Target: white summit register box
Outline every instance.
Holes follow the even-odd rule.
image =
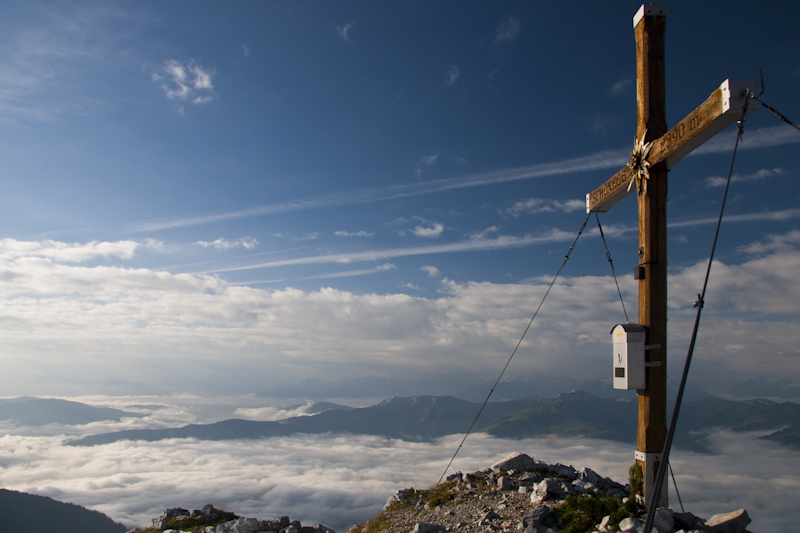
[[[626,390],[641,389],[646,388],[645,363],[645,351],[646,329],[643,325],[627,323],[629,324],[618,324],[611,330],[613,346],[613,367],[614,371],[613,388]]]

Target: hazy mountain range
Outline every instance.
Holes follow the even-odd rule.
[[[111,420],[118,421],[124,417],[143,417],[143,414],[124,411],[112,408],[96,407],[77,402],[59,399],[45,399],[25,396],[11,399],[0,399],[0,420],[13,420],[22,425],[35,426],[50,424],[79,425],[100,421]]]
[[[428,440],[447,435],[464,433],[469,427],[482,404],[447,396],[415,396],[411,397],[393,397],[370,407],[354,408],[330,404],[317,414],[290,418],[278,421],[259,421],[231,419],[209,424],[194,424],[176,428],[128,430],[82,437],[67,443],[74,445],[100,445],[123,440],[155,441],[172,438],[194,438],[202,440],[224,440],[262,438],[300,434],[344,433],[377,435],[406,440]],[[636,400],[626,397],[600,398],[583,391],[574,391],[549,399],[534,397],[506,401],[488,402],[473,430],[504,438],[527,438],[554,434],[566,437],[582,436],[628,442],[635,442]],[[700,401],[684,403],[675,442],[678,448],[701,452],[708,451],[704,438],[710,429],[721,427],[741,431],[759,431],[768,433],[765,438],[800,448],[797,429],[800,425],[800,404],[793,402],[776,403],[768,400],[728,401],[711,397]]]
[[[395,396],[402,397],[428,395],[432,389],[437,391],[439,396],[452,396],[466,400],[483,402],[493,384],[485,383],[461,384],[457,385],[431,382],[424,380],[406,380],[383,377],[360,377],[333,381],[324,381],[317,379],[308,379],[296,384],[279,384],[255,393],[258,397],[282,399],[300,398],[317,399],[342,398],[385,398]],[[600,380],[586,381],[578,381],[571,379],[562,380],[544,380],[535,382],[523,381],[507,381],[499,383],[494,389],[492,400],[510,400],[535,396],[542,398],[552,398],[565,391],[581,390],[602,398],[628,397],[632,399],[636,397],[636,391],[623,391],[614,389],[609,382]],[[711,394],[697,388],[687,387],[684,398],[689,401],[713,398]],[[672,398],[676,396],[678,381],[668,379],[668,397]],[[792,390],[800,399],[800,386]],[[755,395],[765,397],[776,396],[765,393]],[[747,384],[743,384],[742,391],[748,392]],[[768,384],[763,384],[763,389],[769,390]],[[783,386],[781,390],[790,390],[790,387]]]

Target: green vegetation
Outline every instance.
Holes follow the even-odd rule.
[[[451,489],[455,487],[458,481],[454,480],[436,486],[427,492],[423,493],[423,500],[429,508],[434,508],[451,500],[453,496],[452,497]]]
[[[355,525],[351,527],[348,533],[378,533],[390,528],[393,524],[389,517],[392,510],[396,509],[395,505],[402,502],[396,502],[389,508],[381,512],[373,519],[362,525],[364,526]]]
[[[636,495],[644,497],[643,488],[643,472],[641,467],[637,462],[629,468],[629,474],[630,496],[634,500]]]
[[[622,502],[622,497],[618,495],[613,497],[603,498],[598,497],[591,489],[585,495],[573,496],[568,496],[564,502],[556,508],[560,515],[559,522],[563,526],[562,533],[588,533],[593,531],[595,525],[599,524],[605,516],[610,515],[614,520],[613,530],[617,529],[619,523],[625,518],[638,516],[638,508],[633,499],[629,499],[626,503]]]
[[[220,511],[220,517],[213,520],[204,516],[194,516],[180,520],[176,518],[168,520],[165,529],[173,529],[183,531],[196,532],[206,526],[214,526],[240,518],[232,512]],[[139,531],[142,533],[159,533],[163,530],[153,527]]]
[[[347,533],[378,533],[387,529],[395,525],[390,518],[395,511],[403,508],[415,506],[421,503],[432,509],[449,501],[453,498],[452,489],[457,485],[457,481],[453,480],[436,486],[428,490],[420,490],[407,494],[405,498],[401,501],[394,502],[381,512],[374,518],[360,525],[354,525]],[[472,482],[486,484],[485,480],[480,480],[476,479]]]

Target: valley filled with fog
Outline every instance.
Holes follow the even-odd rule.
[[[297,435],[282,437],[220,441],[172,439],[149,442],[122,441],[100,446],[71,446],[66,443],[76,436],[129,429],[176,427],[191,423],[207,423],[234,417],[277,420],[306,413],[311,403],[271,402],[253,396],[221,397],[174,395],[158,397],[91,397],[71,398],[91,405],[123,409],[143,416],[71,426],[52,424],[33,427],[6,421],[0,423],[0,485],[8,489],[43,495],[101,511],[130,527],[146,525],[166,507],[198,508],[207,503],[226,507],[241,515],[271,518],[285,514],[309,524],[320,522],[342,533],[351,524],[371,518],[396,490],[409,487],[426,488],[437,482],[462,437],[457,434],[422,443],[375,436],[345,434]],[[690,512],[705,516],[745,507],[753,518],[752,531],[788,530],[796,521],[795,505],[800,495],[800,452],[757,438],[759,434],[719,430],[708,435],[711,455],[675,450],[671,460],[683,502]],[[469,437],[448,473],[483,469],[517,449],[544,461],[591,468],[624,484],[633,458],[633,446],[624,443],[597,439],[548,437],[520,439],[501,439],[478,433]],[[676,509],[680,508],[671,483],[670,504]],[[369,405],[369,400],[349,401],[352,406]]]

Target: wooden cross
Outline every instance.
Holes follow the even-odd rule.
[[[586,195],[587,212],[605,212],[628,194],[637,193],[639,209],[639,266],[637,270],[639,282],[639,323],[647,328],[646,344],[655,347],[646,351],[648,362],[645,388],[638,390],[638,414],[636,463],[643,468],[645,505],[649,508],[667,432],[667,236],[666,210],[668,170],[685,156],[734,122],[742,119],[742,110],[747,97],[747,89],[754,90],[758,87],[756,79],[728,79],[703,103],[672,128],[667,130],[665,111],[664,35],[666,25],[666,6],[662,4],[644,4],[633,18],[637,58],[637,138],[653,144],[646,158],[650,165],[646,187],[635,182],[630,186],[637,173],[626,165],[601,187]],[[668,502],[666,490],[662,490],[657,505],[666,507]],[[748,114],[757,108],[757,101],[749,100]]]

